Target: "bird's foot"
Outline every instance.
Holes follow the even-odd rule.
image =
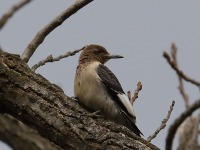
[[[90,113],[84,114],[81,116],[87,116],[93,118],[103,118],[105,117],[101,115],[101,110],[100,110]]]
[[[71,96],[73,97],[69,97],[72,99],[78,101],[77,97]]]

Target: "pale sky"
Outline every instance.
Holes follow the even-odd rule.
[[[106,65],[115,73],[122,85],[124,91],[134,91],[139,80],[143,85],[143,90],[139,93],[139,97],[134,104],[134,107],[137,118],[137,125],[144,134],[146,138],[154,132],[166,115],[172,100],[176,101],[174,109],[165,129],[161,131],[157,137],[151,142],[160,148],[164,150],[166,134],[169,126],[180,113],[186,108],[177,88],[178,84],[178,80],[176,74],[170,67],[162,56],[163,51],[169,52],[172,42],[176,43],[178,50],[178,61],[181,69],[188,75],[200,81],[200,72],[198,67],[200,63],[200,21],[199,17],[200,11],[200,0],[187,1],[177,0],[167,0],[163,1],[155,0],[124,0],[96,0],[88,5],[72,16],[47,36],[44,42],[40,45],[28,64],[31,66],[50,55],[57,56],[66,52],[77,49],[89,44],[98,44],[104,46],[110,53],[124,55],[123,59],[110,61]],[[0,46],[9,52],[21,54],[37,32],[41,29],[55,17],[73,3],[73,0],[64,1],[48,0],[36,1],[32,2],[16,13],[13,17],[0,32]],[[67,95],[73,96],[73,83],[75,71],[77,65],[79,54],[77,55],[60,61],[60,62],[49,63],[36,71],[53,83],[61,85]],[[199,90],[190,84],[186,83],[186,90],[192,102],[200,97]],[[19,0],[1,0],[0,7],[0,16]],[[0,150],[8,150],[9,148],[3,148],[4,144],[0,144]],[[176,141],[173,148],[176,149],[177,143]]]

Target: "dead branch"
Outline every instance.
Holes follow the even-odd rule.
[[[185,90],[183,83],[183,81],[181,77],[179,79],[179,84],[178,88],[182,96],[185,103],[186,108],[188,108],[190,104],[189,97]]]
[[[127,90],[127,95],[130,102],[131,102],[131,94],[130,89],[128,92]]]
[[[134,94],[132,98],[131,99],[131,104],[133,105],[134,102],[138,97],[139,92],[142,90],[142,86],[141,82],[138,82],[137,84],[137,88],[134,92]]]
[[[24,6],[33,0],[21,0],[21,1],[11,7],[11,9],[3,15],[0,19],[0,30],[4,27],[8,20],[19,10]]]
[[[197,100],[191,105],[178,117],[177,118],[172,124],[170,127],[168,131],[168,136],[167,134],[165,149],[167,150],[171,150],[172,148],[173,140],[175,135],[178,128],[183,122],[187,117],[191,116],[193,112],[199,108],[200,108],[200,99],[198,100]]]
[[[179,145],[177,149],[178,150],[198,150],[200,149],[200,145],[198,143],[198,136],[199,126],[199,122],[200,116],[196,115],[198,116],[191,116],[189,117],[179,126],[177,131],[179,135]]]
[[[167,52],[163,52],[163,56],[174,70],[175,70],[178,75],[181,76],[184,80],[189,82],[195,85],[199,88],[200,86],[200,82],[193,79],[184,74],[183,71],[179,70],[175,64],[174,61],[173,62]]]
[[[30,149],[33,150],[61,150],[61,148],[56,145],[52,143],[48,140],[40,136],[37,132],[25,125],[21,122],[9,115],[0,114],[0,140],[4,141],[6,143],[10,146],[13,148],[11,149],[26,150]]]
[[[141,82],[138,82],[137,84],[137,88],[134,92],[134,94],[132,98],[131,97],[131,93],[129,90],[127,93],[128,98],[132,105],[133,107],[133,104],[138,97],[139,92],[142,90],[142,86]]]
[[[186,92],[184,86],[182,76],[181,77],[178,73],[177,75],[179,80],[179,84],[178,88],[182,96],[184,101],[185,101],[185,105],[187,109],[188,108],[190,104],[189,103],[189,97]],[[172,62],[174,62],[174,65],[179,69],[177,58],[177,52],[178,50],[175,44],[173,43],[172,42],[171,51]]]
[[[46,59],[42,60],[36,64],[31,68],[32,70],[33,71],[34,71],[38,68],[44,65],[49,62],[59,61],[64,58],[66,58],[70,56],[72,56],[84,49],[84,46],[83,48],[68,52],[65,54],[59,56],[55,58],[52,57],[52,55],[49,55]]]
[[[150,135],[147,139],[147,141],[151,142],[151,140],[155,138],[160,131],[166,127],[166,124],[170,117],[171,113],[173,110],[174,104],[175,106],[175,101],[172,101],[172,103],[169,110],[167,115],[165,119],[164,118],[161,124],[152,135]]]
[[[199,127],[200,119],[200,115],[199,113],[196,117],[194,123],[193,121],[194,127],[192,134],[192,139],[194,142],[194,140],[198,141]]]
[[[48,24],[42,29],[38,32],[31,42],[30,42],[21,56],[21,59],[25,61],[26,62],[28,62],[31,57],[36,50],[39,45],[44,41],[45,37],[57,27],[61,25],[64,21],[72,15],[76,13],[79,10],[94,0],[76,0],[76,2],[69,7],[69,8],[65,10],[60,14],[56,17]]]

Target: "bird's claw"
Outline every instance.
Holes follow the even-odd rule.
[[[87,116],[93,118],[102,118],[104,117],[100,114],[101,112],[101,110],[100,110],[90,113],[84,114],[81,116]]]

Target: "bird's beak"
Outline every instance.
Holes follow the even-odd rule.
[[[123,56],[119,55],[107,55],[107,57],[106,55],[107,59],[112,59],[125,58]]]

